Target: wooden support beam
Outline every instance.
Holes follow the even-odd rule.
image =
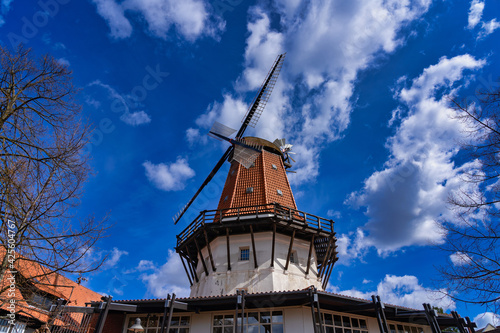
[[[252,225],[250,225],[251,239],[252,245],[252,249],[254,261],[254,268],[258,268],[257,258],[256,253],[256,249],[255,245],[253,229]]]
[[[231,269],[230,252],[230,245],[229,230],[230,229],[226,228],[226,234],[227,252],[227,270],[230,271]]]
[[[97,326],[95,332],[98,333],[102,333],[109,310],[112,298],[113,297],[110,296],[106,297],[106,306],[105,304],[104,309],[101,313],[99,317]]]
[[[193,261],[189,256],[187,245],[184,248],[185,253],[186,251],[186,260],[191,273],[192,273],[193,281],[199,282],[198,275],[197,277],[196,271],[196,267],[193,262]]]
[[[270,267],[274,267],[274,262],[275,250],[275,246],[276,228],[276,223],[273,223],[273,230],[272,243],[271,260]]]
[[[323,263],[322,264],[318,271],[318,276],[321,277],[323,276],[324,268],[326,264],[328,261],[330,253],[330,250],[332,242],[332,237],[330,237],[329,240],[327,248],[325,255],[323,259]]]
[[[311,240],[308,255],[307,266],[305,275],[307,276],[309,274],[310,266],[311,262],[312,250],[314,246],[315,235],[313,235]]]
[[[209,275],[207,267],[204,259],[200,249],[196,240],[196,238],[194,238],[195,245],[197,249],[200,259],[202,263],[202,265],[207,276]]]
[[[216,269],[214,262],[210,245],[207,234],[206,229],[204,229],[203,232],[204,232],[204,236],[206,241],[208,253],[209,253],[209,257],[211,262],[212,268],[215,273]]]
[[[334,262],[337,260],[333,260],[333,256],[334,257],[336,253],[335,251],[335,247],[333,247],[333,249],[331,252],[330,257],[327,262],[328,264],[327,268],[326,268],[323,280],[323,288],[324,290],[327,286],[328,281],[333,270]],[[333,261],[330,263],[328,262]]]
[[[292,235],[291,239],[287,256],[286,264],[284,269],[287,270],[289,265],[290,258],[292,251],[293,244],[295,236],[296,230],[297,229],[294,229]]]
[[[184,262],[184,260],[181,254],[179,253],[180,258],[185,271],[188,277],[188,279],[191,287],[193,284],[193,283],[190,275]]]

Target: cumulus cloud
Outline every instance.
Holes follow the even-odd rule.
[[[202,36],[210,36],[217,37],[217,34],[224,29],[224,23],[218,19],[210,19],[209,6],[204,0],[186,0],[182,1],[170,0],[126,0],[120,3],[115,0],[93,0],[97,7],[97,11],[106,21],[110,28],[112,37],[119,39],[129,37],[133,29],[129,19],[125,15],[125,13],[130,13],[130,17],[137,18],[147,24],[147,29],[152,35],[166,40],[169,33],[174,27],[177,34],[189,41],[193,41]]]
[[[447,290],[441,289],[438,290],[426,288],[419,283],[417,277],[409,275],[400,276],[390,275],[386,275],[384,279],[378,283],[376,291],[362,292],[356,289],[345,290],[341,291],[336,287],[330,287],[329,291],[363,299],[371,300],[371,295],[379,295],[384,303],[403,306],[416,309],[421,309],[423,303],[428,303],[434,306],[440,307],[444,310],[454,310],[456,306],[452,299],[444,295]]]
[[[159,267],[151,267],[154,271],[150,274],[144,274],[140,276],[146,286],[148,291],[153,297],[164,298],[170,293],[175,293],[177,297],[185,297],[189,296],[190,291],[188,282],[186,276],[183,274],[184,270],[179,256],[174,251],[169,250],[165,264]]]
[[[128,251],[122,251],[115,247],[114,247],[110,254],[109,255],[103,266],[103,269],[107,269],[115,267],[118,263],[122,256],[127,255],[128,255]]]
[[[475,322],[476,323],[478,328],[483,328],[489,324],[490,324],[496,327],[496,326],[500,325],[500,315],[490,312],[486,312],[478,315],[474,318],[473,322]]]
[[[153,183],[158,188],[165,191],[178,191],[184,189],[185,185],[185,181],[191,178],[195,175],[195,172],[190,168],[186,159],[178,157],[176,162],[168,164],[154,164],[149,161],[145,161],[143,165],[146,171],[146,175],[149,181]]]
[[[473,29],[480,21],[483,13],[484,7],[485,5],[483,1],[479,0],[473,0],[471,3],[469,11],[468,20],[468,27],[469,29]]]
[[[469,257],[469,255],[461,252],[456,252],[450,255],[450,259],[452,262],[454,266],[462,266],[466,265],[471,262],[472,258]]]
[[[365,180],[363,189],[350,195],[346,202],[354,207],[365,207],[368,221],[362,229],[362,238],[359,232],[355,235],[357,239],[350,241],[360,249],[364,247],[375,246],[380,254],[386,254],[406,246],[442,243],[445,235],[440,230],[436,220],[449,218],[452,213],[443,205],[449,194],[463,185],[459,176],[461,171],[479,167],[475,161],[456,166],[453,159],[459,151],[456,142],[463,136],[466,125],[453,117],[455,111],[448,106],[448,96],[442,92],[455,91],[454,83],[462,78],[463,70],[480,68],[485,64],[485,60],[477,60],[466,54],[449,59],[444,57],[440,59],[439,63],[426,68],[421,75],[413,80],[409,88],[403,88],[397,93],[397,97],[408,113],[401,121],[395,135],[389,138],[386,145],[390,152],[390,157],[381,171],[377,171]]]
[[[132,26],[128,19],[124,16],[124,8],[113,0],[93,0],[97,8],[98,14],[106,21],[109,26],[111,31],[110,35],[115,38],[125,38],[130,36],[132,32]]]
[[[243,111],[247,109],[246,101],[260,86],[277,54],[286,50],[285,69],[281,75],[254,134],[272,141],[278,137],[285,137],[293,144],[299,158],[295,166],[296,174],[289,175],[291,182],[298,184],[312,180],[319,174],[319,154],[325,143],[340,138],[349,124],[355,80],[359,71],[368,68],[378,56],[393,52],[404,43],[401,32],[407,29],[429,9],[430,0],[405,1],[359,0],[346,3],[336,3],[329,1],[278,1],[267,9],[256,6],[250,8],[247,39],[244,60],[244,69],[235,83],[235,93],[223,95],[224,101],[213,105],[240,104]],[[224,108],[211,108],[197,120],[198,127],[208,119],[216,120],[230,127],[234,116],[239,121],[245,112],[224,114]],[[281,20],[280,30],[274,29],[270,18],[279,13]]]
[[[481,23],[479,31],[477,37],[479,39],[483,38],[494,32],[496,29],[500,28],[500,23],[495,18],[489,21],[485,22],[481,20],[485,6],[485,2],[480,0],[472,0],[469,11],[468,20],[468,24],[467,28],[471,30],[475,28],[479,23]]]
[[[125,123],[133,126],[137,126],[142,124],[146,124],[152,121],[150,117],[146,112],[142,111],[138,111],[136,112],[127,112],[123,114],[120,118]]]

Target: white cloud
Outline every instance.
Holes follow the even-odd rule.
[[[123,7],[114,0],[93,0],[97,7],[97,11],[100,16],[102,16],[109,26],[111,31],[111,36],[115,38],[125,38],[130,36],[132,32],[132,26],[128,19],[125,16]]]
[[[384,303],[402,306],[417,309],[421,309],[423,303],[428,303],[432,306],[440,307],[444,310],[454,310],[456,306],[452,299],[445,295],[446,289],[435,290],[426,288],[419,284],[417,277],[409,275],[400,276],[390,275],[386,275],[384,279],[377,285],[377,289],[373,291],[364,292],[354,289],[341,291],[336,287],[331,287],[328,291],[370,300],[372,295],[378,295]]]
[[[123,255],[128,255],[128,251],[122,251],[115,247],[114,247],[104,264],[102,269],[107,269],[112,268],[116,266]]]
[[[165,298],[170,293],[175,293],[177,297],[185,297],[189,296],[190,291],[187,277],[185,275],[180,258],[174,251],[169,250],[167,259],[165,264],[160,267],[155,267],[153,273],[141,275],[141,279],[145,284],[149,293],[154,297],[161,298]]]
[[[444,205],[449,194],[463,185],[459,175],[461,170],[478,167],[477,162],[470,162],[457,167],[452,158],[458,153],[457,142],[462,137],[466,125],[452,117],[456,112],[448,107],[448,96],[442,92],[455,91],[454,83],[462,78],[463,70],[481,68],[486,61],[475,59],[468,54],[449,59],[442,57],[438,64],[426,68],[420,76],[413,80],[410,88],[402,88],[396,96],[408,110],[406,117],[402,120],[393,137],[389,138],[386,145],[390,152],[390,158],[385,164],[383,170],[375,172],[365,180],[363,189],[350,195],[346,202],[356,207],[366,207],[366,214],[369,220],[363,228],[362,237],[357,233],[351,243],[356,244],[362,243],[361,247],[375,246],[380,254],[385,255],[406,246],[442,243],[445,235],[440,230],[436,220],[450,218],[452,213]]]
[[[500,325],[500,315],[490,312],[486,312],[480,314],[476,316],[473,320],[477,325],[478,328],[483,328],[489,324],[490,324],[496,327],[496,326]]]
[[[12,0],[1,0],[0,7],[0,26],[2,26],[5,22],[4,16],[10,11],[11,3],[14,1]]]
[[[139,107],[143,107],[142,103],[137,98],[130,94],[120,94],[116,89],[109,85],[104,83],[99,80],[95,80],[87,86],[96,86],[102,88],[108,93],[107,98],[112,101],[110,107],[112,112],[121,112],[120,120],[129,125],[133,126],[137,126],[149,123],[151,122],[151,118],[144,110],[136,111],[131,111],[132,108]],[[101,107],[101,103],[93,97],[87,97],[87,103],[97,108]]]
[[[500,28],[500,23],[494,17],[491,21],[485,22],[481,21],[482,16],[485,6],[485,2],[480,0],[472,0],[469,11],[468,20],[468,24],[467,29],[473,29],[480,23],[481,23],[477,38],[481,39],[487,36],[492,33],[497,29]]]
[[[186,0],[182,1],[170,0],[128,0],[118,3],[114,0],[92,0],[96,3],[98,12],[107,22],[111,30],[111,36],[115,38],[123,38],[130,37],[133,29],[129,19],[125,18],[125,13],[130,13],[130,17],[137,18],[139,22],[146,22],[148,31],[153,35],[163,39],[167,39],[169,33],[175,26],[175,31],[181,36],[189,41],[194,41],[202,36],[211,36],[217,38],[218,33],[224,29],[224,23],[218,19],[209,17],[209,4],[202,0]]]
[[[69,67],[70,66],[70,62],[66,59],[64,58],[61,58],[57,59],[57,62],[62,65],[66,67]]]
[[[484,7],[485,6],[484,1],[478,0],[472,0],[471,3],[469,11],[468,20],[468,29],[473,29],[480,21],[483,13]]]
[[[479,34],[478,37],[478,38],[482,38],[492,33],[497,29],[500,28],[500,22],[496,21],[496,19],[492,19],[491,21],[485,22],[482,23],[482,29]]]
[[[471,262],[472,259],[467,254],[460,252],[456,252],[450,255],[450,259],[452,262],[454,266],[462,266],[466,265]]]
[[[127,124],[134,126],[139,126],[137,125],[145,124],[151,122],[151,119],[147,113],[143,111],[139,111],[135,112],[127,112],[123,114],[120,118],[121,120]]]
[[[137,267],[136,266],[136,270],[140,271],[151,270],[156,268],[153,262],[148,260],[140,260],[140,261]]]
[[[168,164],[154,164],[149,161],[144,161],[143,166],[145,167],[147,179],[154,184],[158,188],[165,191],[178,191],[184,189],[185,185],[184,182],[195,175],[195,172],[190,168],[186,159],[178,157],[176,162]]]
[[[228,101],[237,104],[251,95],[258,89],[278,53],[287,50],[284,69],[258,125],[254,134],[272,141],[278,137],[285,137],[292,143],[297,154],[296,174],[290,175],[290,181],[296,184],[313,180],[319,174],[319,154],[325,143],[340,138],[349,124],[355,80],[359,71],[368,67],[379,55],[390,53],[405,42],[400,33],[426,12],[431,0],[404,1],[360,0],[341,3],[320,0],[291,2],[278,0],[275,6],[270,6],[272,13],[257,6],[251,7],[244,62],[245,67],[235,84],[236,91],[233,95],[225,93],[223,105]],[[210,108],[200,119],[216,120],[231,127],[225,119],[235,117],[239,121],[244,114],[223,115],[224,108]],[[273,29],[270,18],[277,13],[281,17],[280,30]]]

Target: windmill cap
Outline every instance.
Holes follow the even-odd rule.
[[[275,144],[267,140],[261,138],[255,137],[244,137],[243,139],[256,144],[262,146],[264,150],[278,155],[284,158],[284,156],[279,147],[275,145]]]

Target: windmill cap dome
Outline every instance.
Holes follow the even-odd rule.
[[[277,146],[273,143],[267,140],[261,138],[255,137],[244,137],[243,139],[256,144],[262,146],[264,150],[279,155],[283,158],[284,158],[283,154],[278,146]]]

